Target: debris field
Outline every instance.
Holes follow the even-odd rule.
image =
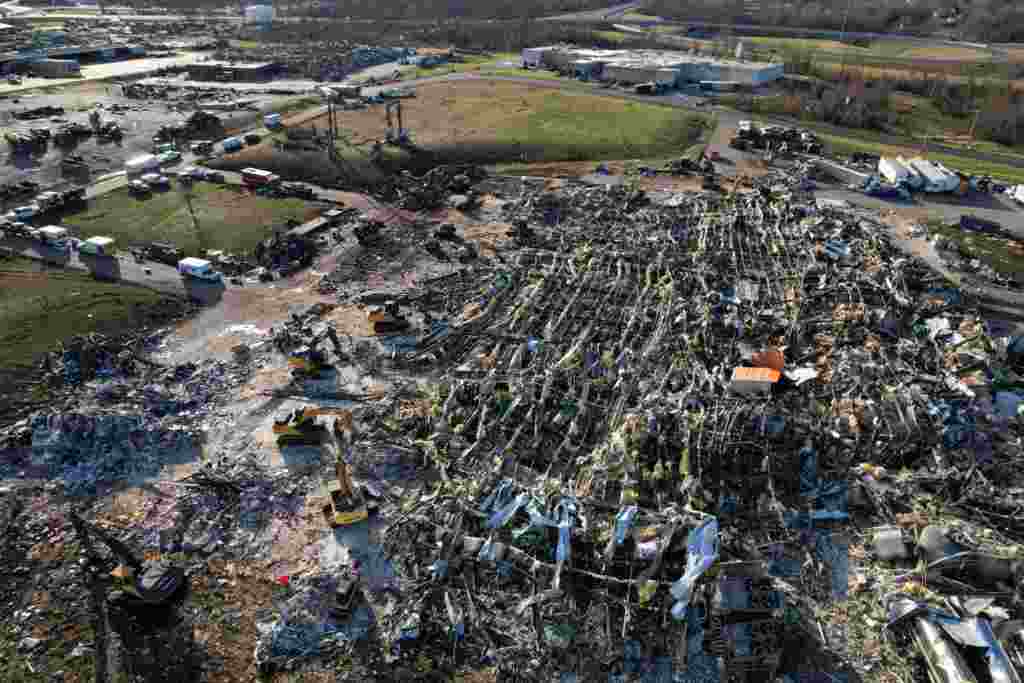
[[[487,187],[489,222],[511,226],[489,256],[461,253],[418,284],[389,273],[379,291],[354,291],[355,272],[421,238],[430,254],[459,244],[458,226],[441,225],[435,233],[350,220],[358,252],[321,280],[320,295],[336,297],[235,348],[234,360],[171,366],[142,362],[142,344],[121,355],[68,349],[50,369],[54,382],[79,387],[65,410],[36,415],[7,431],[5,465],[34,473],[9,496],[22,502],[8,516],[29,538],[61,543],[77,536],[67,510],[101,521],[148,563],[142,577],[156,576],[155,561],[182,567],[185,585],[171,600],[141,579],[135,601],[104,596],[102,573],[73,559],[48,590],[78,604],[94,625],[96,669],[136,680],[245,680],[287,672],[347,681],[440,680],[567,681],[795,681],[810,676],[947,681],[1018,681],[1024,660],[1019,591],[1024,524],[1019,522],[1023,345],[1002,322],[985,319],[969,297],[893,246],[887,229],[871,212],[817,203],[802,194],[803,177],[766,178],[755,192],[646,193],[634,186]],[[13,582],[4,594],[24,656],[40,671],[53,659],[33,632],[49,613],[24,603],[43,565],[7,552]],[[334,333],[332,313],[366,310],[365,336]],[[145,482],[127,513],[111,513],[119,481]],[[293,372],[274,389],[248,393],[245,387],[288,366]],[[111,563],[94,548],[88,566]],[[414,208],[439,204],[434,190]]]

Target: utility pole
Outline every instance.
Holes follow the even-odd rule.
[[[969,133],[970,145],[972,149],[975,145],[975,135],[976,125],[980,114],[981,108],[977,108],[973,110],[974,115],[971,127]]]

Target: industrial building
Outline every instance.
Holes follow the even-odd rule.
[[[75,60],[63,59],[39,59],[31,62],[26,65],[27,69],[37,76],[47,78],[69,78],[81,75],[81,68],[79,62]]]
[[[653,82],[675,87],[690,83],[697,83],[711,88],[756,87],[782,78],[784,74],[783,64],[729,60],[691,55],[683,52],[654,50],[607,50],[583,49],[566,46],[528,47],[521,52],[523,65],[532,68],[545,67],[566,71],[583,80],[601,80],[632,84]]]
[[[237,63],[212,60],[189,65],[189,77],[194,80],[205,81],[228,81],[261,82],[271,80],[278,69],[278,64],[273,62],[257,63]]]
[[[938,193],[949,192],[960,189],[964,181],[959,175],[939,163],[933,162],[920,158],[915,158],[908,161],[902,157],[891,158],[881,157],[878,166],[879,175],[888,182],[895,184],[905,184],[913,189],[919,189],[929,193]]]

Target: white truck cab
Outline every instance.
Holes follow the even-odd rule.
[[[222,274],[214,269],[211,262],[207,260],[191,257],[179,260],[178,265],[178,271],[182,276],[189,277],[211,282],[219,282],[222,278]]]

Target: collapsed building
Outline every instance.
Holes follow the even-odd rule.
[[[546,67],[568,72],[583,80],[601,80],[632,84],[651,82],[677,87],[690,83],[703,83],[713,87],[727,87],[731,86],[754,87],[769,83],[784,77],[784,66],[780,64],[729,60],[696,56],[681,52],[661,50],[610,50],[584,49],[567,46],[525,48],[522,52],[522,63],[528,67]]]
[[[1013,514],[1024,488],[1000,500],[976,482],[1019,478],[1018,369],[1007,336],[919,261],[901,254],[872,214],[808,200],[791,172],[748,194],[682,193],[656,199],[630,187],[543,189],[527,181],[495,210],[511,229],[497,244],[501,255],[390,290],[338,298],[348,305],[385,301],[374,322],[386,322],[400,304],[417,310],[399,330],[335,345],[336,365],[360,371],[386,361],[386,391],[361,394],[329,430],[311,421],[332,409],[319,405],[273,422],[274,432],[334,433],[341,464],[356,471],[356,489],[374,505],[372,536],[369,517],[342,527],[311,527],[310,559],[278,581],[280,599],[262,609],[254,657],[261,672],[327,665],[340,681],[404,680],[419,672],[498,670],[498,680],[622,681],[648,673],[645,679],[774,681],[785,673],[840,670],[839,654],[812,670],[806,652],[846,646],[821,626],[829,604],[845,600],[855,559],[842,532],[854,513],[885,519],[906,512],[913,498],[883,471],[915,468],[913,488],[957,483],[957,499],[1006,520],[1002,533],[1024,539],[1024,525]],[[226,558],[267,557],[270,544],[300,519],[320,481],[320,451],[308,476],[267,465],[263,447],[221,410],[244,375],[242,365],[153,369],[138,399],[113,359],[68,349],[60,364],[70,383],[102,370],[125,384],[122,418],[40,415],[27,422],[33,465],[72,474],[78,486],[117,478],[122,468],[155,464],[159,453],[197,447],[199,437],[172,434],[179,421],[212,425],[210,452],[224,453],[147,503],[129,533],[159,552],[190,554],[196,578],[206,572],[204,549]],[[957,617],[937,616],[910,598],[899,598],[895,620],[941,624],[915,645],[936,662],[934,648],[971,639]],[[381,245],[365,239],[353,253],[375,263],[423,239],[423,232],[391,219],[380,227]],[[318,304],[275,338],[309,337],[307,370],[329,306]],[[955,571],[961,587],[984,578],[957,553],[928,568],[929,589]],[[998,600],[1001,639],[1019,638],[1019,606],[1000,591]],[[971,665],[1011,671],[1001,646]],[[381,656],[353,649],[375,625]],[[266,343],[252,346],[246,365],[272,362]],[[419,480],[429,479],[414,497],[398,489]],[[309,386],[293,374],[289,393]],[[288,345],[288,362],[304,360]]]

